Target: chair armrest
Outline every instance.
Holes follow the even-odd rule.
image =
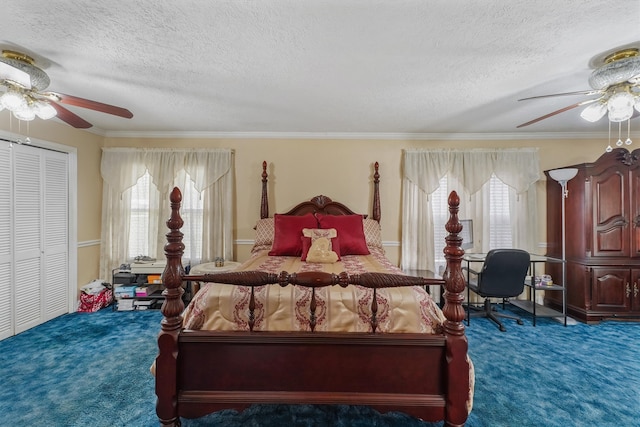
[[[470,268],[466,267],[461,267],[462,271],[467,271],[472,274],[476,275],[480,275],[480,272],[478,272]]]

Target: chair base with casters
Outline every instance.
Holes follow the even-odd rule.
[[[504,313],[497,311],[495,306],[491,302],[489,298],[485,298],[483,307],[476,307],[468,303],[468,317],[486,317],[496,323],[500,331],[504,332],[507,330],[502,323],[499,318],[504,318],[511,319],[516,321],[519,326],[524,324],[521,318],[517,316]]]

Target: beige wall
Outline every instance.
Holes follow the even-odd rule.
[[[100,172],[101,146],[114,147],[226,147],[234,149],[236,154],[236,197],[235,240],[253,240],[253,227],[259,215],[261,182],[261,165],[263,160],[268,161],[270,213],[284,212],[299,202],[321,194],[346,204],[358,212],[371,213],[371,183],[374,161],[380,162],[383,240],[389,244],[386,249],[394,263],[400,260],[401,217],[401,162],[403,149],[428,148],[539,147],[541,170],[597,160],[607,143],[601,139],[578,140],[525,140],[511,141],[500,140],[430,141],[408,140],[260,139],[122,138],[104,137],[51,121],[45,122],[36,120],[30,124],[28,136],[77,148],[78,166],[78,286],[97,278],[100,252],[96,243],[100,238],[102,187]],[[538,185],[539,193],[540,243],[545,244],[545,184],[541,181]],[[248,257],[250,244],[235,247],[236,258],[241,261]],[[10,131],[7,120],[0,120],[0,129]]]

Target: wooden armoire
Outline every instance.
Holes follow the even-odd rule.
[[[570,316],[587,323],[613,318],[633,320],[640,320],[640,148],[630,152],[624,148],[618,148],[603,155],[594,162],[570,166],[578,169],[577,176],[567,183],[568,194],[565,202],[567,312]],[[561,186],[546,173],[547,179],[547,226],[548,256],[562,258],[561,214],[562,204]],[[556,282],[560,282],[562,275],[561,265],[548,263],[546,267]],[[547,304],[561,309],[561,296],[549,291],[545,297]]]

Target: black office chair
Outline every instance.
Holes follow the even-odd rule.
[[[491,302],[490,298],[501,298],[504,306],[504,302],[523,293],[525,280],[530,264],[530,256],[527,251],[516,249],[495,249],[488,252],[481,271],[477,272],[464,266],[463,270],[468,271],[467,292],[468,322],[470,324],[470,317],[487,317],[496,323],[501,331],[507,331],[499,318],[508,318],[516,320],[518,324],[522,325],[523,321],[519,317],[498,312]],[[484,298],[484,308],[473,307],[470,303],[470,290]],[[472,313],[474,309],[478,311]]]

